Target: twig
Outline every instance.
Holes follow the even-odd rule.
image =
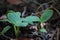
[[[60,12],[54,7],[51,7],[57,12],[60,16]]]
[[[48,9],[53,7],[53,5],[52,5],[46,9],[39,12],[35,12],[37,13],[41,13]]]
[[[22,18],[26,12],[26,11],[27,10],[25,6],[24,9],[22,13]]]
[[[37,8],[36,12],[37,12],[39,8],[40,8],[47,3],[44,3],[42,4]],[[49,3],[53,2],[51,1],[49,2],[48,3]]]
[[[57,30],[57,36],[56,40],[59,40],[59,28],[55,29]]]

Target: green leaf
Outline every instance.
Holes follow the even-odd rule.
[[[39,17],[35,16],[29,16],[25,18],[25,21],[30,24],[33,24],[33,22],[39,21]]]
[[[11,27],[10,26],[6,26],[2,31],[1,33],[3,34],[7,32]]]
[[[54,10],[48,9],[46,10],[42,13],[40,18],[40,22],[45,22],[49,20],[52,16],[53,15],[53,11]]]
[[[21,27],[25,26],[24,27],[28,25],[28,23],[24,22],[24,19],[26,18],[20,18],[21,13],[19,12],[11,12],[7,14],[8,19],[10,23],[14,24],[15,26],[19,27],[23,26]]]
[[[42,28],[41,27],[40,32],[44,32],[47,33],[47,32],[45,28]]]
[[[9,21],[9,22],[17,26],[20,26],[22,19],[21,21],[20,14],[22,13],[18,12],[13,12],[15,13],[9,13],[8,12],[7,17]]]

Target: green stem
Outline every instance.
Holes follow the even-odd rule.
[[[19,27],[17,27],[17,36],[19,36]]]
[[[41,28],[44,28],[44,26],[42,22],[41,24]]]
[[[19,27],[16,27],[14,24],[14,29],[16,37],[16,39],[19,35]]]
[[[16,37],[17,37],[17,29],[15,25],[14,24],[14,29]]]

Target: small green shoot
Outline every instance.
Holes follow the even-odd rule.
[[[3,34],[7,32],[11,27],[10,26],[6,26],[2,31],[1,34]]]
[[[41,15],[40,20],[41,24],[47,21],[51,18],[53,14],[53,10],[49,9],[45,10]],[[45,28],[41,25],[40,33],[41,32],[47,32]]]

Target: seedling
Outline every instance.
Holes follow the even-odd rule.
[[[51,18],[53,14],[53,10],[49,9],[45,10],[41,15],[40,20],[41,24],[41,28],[40,31],[43,32],[47,32],[45,28],[43,27],[43,23],[47,21]]]
[[[5,20],[5,21],[8,21],[10,23],[14,25],[14,31],[15,31],[16,38],[18,36],[18,32],[19,32],[19,27],[26,27],[28,24],[32,24],[32,26],[34,21],[39,21],[39,17],[36,16],[29,16],[25,18],[22,18],[20,17],[21,16],[21,13],[20,12],[10,11],[7,12],[8,14],[7,14],[7,20]],[[37,19],[37,20],[36,19]],[[4,21],[4,20],[3,20]]]

